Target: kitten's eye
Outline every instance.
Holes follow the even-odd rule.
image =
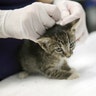
[[[71,44],[70,42],[70,48],[73,49],[74,49],[75,43],[76,42],[72,42]]]
[[[74,43],[71,43],[70,46],[70,48],[73,48],[74,47]]]
[[[63,50],[60,48],[54,49],[58,52],[61,52]]]

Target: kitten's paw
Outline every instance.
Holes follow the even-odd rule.
[[[76,69],[73,68],[69,71],[72,73],[71,76],[68,77],[68,80],[71,80],[79,78],[79,73],[77,73]]]
[[[72,68],[71,68],[70,72],[73,73],[77,72],[76,71],[76,69]]]
[[[24,72],[20,72],[18,75],[18,76],[20,79],[24,79],[24,78],[28,77],[29,74],[27,72],[23,71]]]
[[[79,78],[79,74],[75,72],[73,72],[72,75],[67,78],[69,80],[71,80]]]

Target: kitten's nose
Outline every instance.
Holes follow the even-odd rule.
[[[67,57],[69,58],[71,55],[70,53],[67,53],[66,56]]]
[[[68,57],[69,58],[73,53],[74,52],[70,50],[70,51],[66,53],[66,57]]]

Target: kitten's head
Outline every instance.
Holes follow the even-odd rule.
[[[57,24],[51,28],[46,31],[48,32],[44,32],[46,33],[38,39],[37,42],[41,47],[43,49],[49,54],[53,55],[59,58],[60,57],[70,57],[73,52],[73,50],[75,46],[75,42],[76,40],[75,35],[75,31],[74,26],[77,22],[79,20],[75,20],[70,23],[64,26],[57,25]]]

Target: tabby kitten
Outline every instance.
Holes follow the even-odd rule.
[[[61,26],[57,24],[55,25],[51,28],[47,30],[46,30],[45,34],[43,34],[39,39],[38,37],[37,43],[31,42],[33,41],[25,40],[19,53],[19,59],[21,64],[24,71],[20,76],[22,79],[23,75],[24,77],[29,74],[29,75],[33,73],[34,72],[39,72],[39,73],[44,75],[49,78],[60,79],[74,79],[78,77],[78,74],[73,69],[68,66],[67,62],[67,58],[69,58],[72,54],[75,47],[75,40],[76,42],[75,35],[75,31],[74,27],[75,23],[79,20],[74,20],[74,21],[64,26]]]

